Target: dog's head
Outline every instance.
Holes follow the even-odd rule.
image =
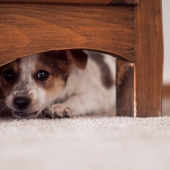
[[[5,97],[5,103],[10,110],[11,110],[13,115],[17,118],[34,118],[38,116],[44,108],[48,107],[49,105],[53,103],[60,94],[65,87],[70,72],[74,65],[81,69],[85,68],[87,61],[87,55],[81,50],[72,50],[66,51],[52,51],[36,54],[18,59],[8,64],[1,67],[0,70],[0,86]]]

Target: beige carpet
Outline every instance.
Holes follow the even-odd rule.
[[[96,117],[92,116],[80,117],[68,119],[58,119],[52,120],[39,118],[34,120],[18,120],[8,117],[0,119],[0,170],[82,170],[170,170],[170,117],[147,118],[139,118],[115,117],[102,115]],[[170,99],[166,99],[163,104],[164,115],[170,116]]]

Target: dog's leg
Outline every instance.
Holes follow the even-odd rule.
[[[80,115],[84,115],[90,113],[101,113],[107,110],[108,106],[108,102],[100,92],[99,91],[97,95],[96,92],[97,91],[86,94],[80,95],[76,95],[72,96],[62,103],[54,104],[48,108],[43,111],[43,115],[46,117],[53,118],[57,117],[61,118],[64,117],[68,117]]]

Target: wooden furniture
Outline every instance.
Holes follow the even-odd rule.
[[[170,97],[170,84],[167,84],[163,86],[163,95],[162,93],[163,97]]]
[[[70,49],[90,49],[112,54],[117,58],[117,116],[123,116],[142,117],[157,116],[161,116],[161,98],[162,82],[163,60],[162,16],[161,9],[161,0],[100,0],[0,0],[0,66],[17,58],[31,54],[49,50]]]

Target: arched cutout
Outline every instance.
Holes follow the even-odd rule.
[[[113,57],[123,61],[127,61],[131,62],[131,60],[129,60],[123,57],[118,55],[115,53],[110,53],[106,51],[104,51],[93,49],[77,48],[67,49],[69,48],[63,49],[55,49],[51,48],[50,50],[43,50],[41,51],[37,50],[34,54],[33,52],[27,53],[28,52],[23,52],[23,53],[22,57],[21,54],[17,53],[19,54],[13,55],[17,52],[13,51],[6,53],[8,55],[4,55],[7,56],[2,58],[1,56],[3,56],[2,54],[0,57],[0,67],[13,61],[19,58],[25,57],[28,56],[35,54],[42,53],[48,51],[63,50],[73,50],[71,49],[78,50],[82,50],[95,51],[100,53],[109,55],[113,56]]]

